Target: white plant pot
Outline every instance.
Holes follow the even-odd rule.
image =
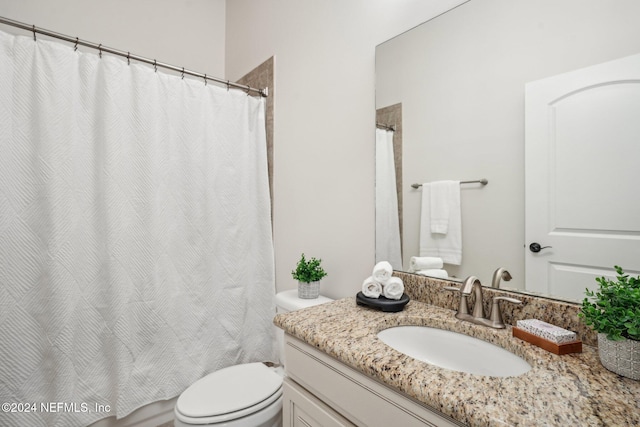
[[[313,282],[307,283],[298,281],[298,297],[302,299],[313,299],[318,298],[319,294],[320,285],[320,281]]]
[[[609,370],[622,376],[636,380],[640,380],[640,341],[627,339],[620,341],[609,340],[604,333],[598,333],[598,346],[600,359],[603,366]]]

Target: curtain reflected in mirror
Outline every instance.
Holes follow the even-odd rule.
[[[376,237],[376,262],[383,261],[388,261],[395,270],[402,270],[401,241],[400,236],[398,202],[396,187],[396,180],[393,138],[395,133],[392,127],[376,128]]]

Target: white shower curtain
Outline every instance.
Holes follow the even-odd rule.
[[[395,166],[393,147],[393,131],[382,129],[376,129],[376,206],[376,262],[383,261],[388,261],[395,270],[402,270],[401,244],[399,224],[398,201],[397,196]]]
[[[0,33],[0,402],[16,403],[23,412],[0,412],[1,426],[80,426],[108,416],[122,417],[146,403],[174,397],[206,373],[232,364],[273,359],[272,331],[274,279],[264,124],[264,102],[240,92],[156,72],[151,67],[131,64],[113,57],[74,52],[74,46]],[[52,402],[64,402],[51,413],[40,406]],[[24,403],[36,403],[35,411],[24,413]]]

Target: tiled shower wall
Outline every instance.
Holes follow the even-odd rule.
[[[267,148],[269,184],[271,199],[271,205],[273,208],[273,153],[274,131],[274,110],[275,86],[274,71],[275,59],[273,56],[255,68],[237,81],[237,83],[257,88],[268,88],[268,96],[266,99],[266,126]]]

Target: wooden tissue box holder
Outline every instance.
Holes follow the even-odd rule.
[[[582,353],[582,343],[580,340],[559,344],[554,342],[530,333],[513,326],[512,331],[513,336],[521,339],[552,353],[559,355],[574,353]]]

